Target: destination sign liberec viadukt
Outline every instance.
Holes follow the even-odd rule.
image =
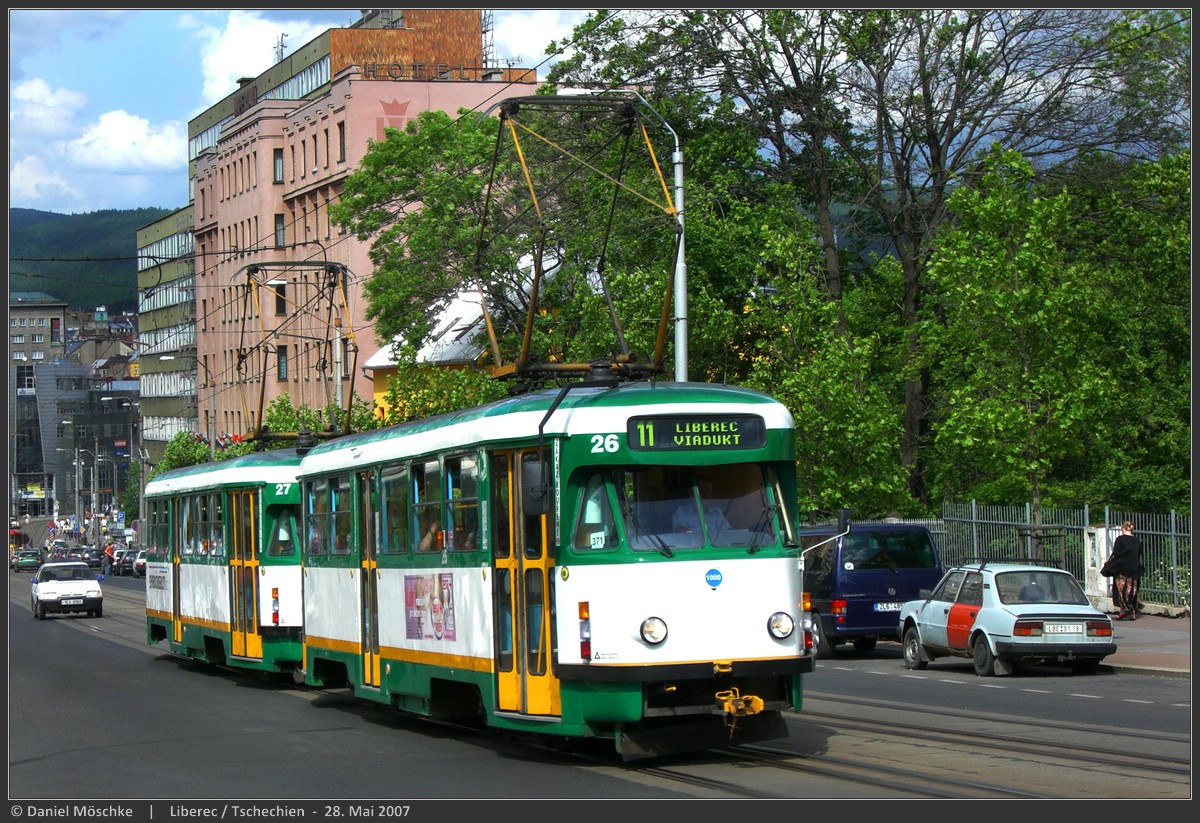
[[[760,416],[744,414],[716,415],[701,415],[697,414],[631,418],[628,423],[627,442],[629,448],[635,450],[702,450],[759,448],[766,444],[765,423]]]

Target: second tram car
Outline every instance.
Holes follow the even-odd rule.
[[[305,451],[272,452],[170,472],[146,485],[151,552],[147,586],[148,640],[198,659],[294,674],[310,686],[348,685],[356,696],[418,715],[478,723],[497,730],[561,738],[609,738],[625,760],[787,736],[783,713],[801,709],[803,674],[813,671],[814,657],[801,603],[793,417],[783,403],[751,389],[698,383],[592,381],[516,396],[483,406],[335,439]],[[275,552],[272,542],[287,531],[296,552]]]
[[[303,614],[298,521],[300,494],[296,476],[301,456],[293,449],[257,453],[234,459],[173,470],[151,479],[145,487],[146,518],[142,540],[147,552],[146,577],[147,633],[149,644],[166,641],[173,652],[209,662],[269,672],[294,673],[302,661]]]

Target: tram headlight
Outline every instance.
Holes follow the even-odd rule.
[[[655,617],[651,617],[644,620],[641,625],[640,632],[642,638],[647,644],[656,645],[662,643],[666,638],[668,633],[666,624],[661,618]]]
[[[795,623],[793,619],[789,614],[782,612],[776,612],[770,616],[767,627],[770,634],[777,639],[784,639],[790,636],[793,632],[795,627]]]

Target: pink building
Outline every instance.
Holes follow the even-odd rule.
[[[403,129],[410,119],[427,110],[487,109],[507,97],[531,94],[537,84],[534,70],[483,68],[483,40],[479,10],[403,10],[404,27],[329,30],[260,77],[243,80],[240,90],[189,123],[195,271],[195,375],[200,433],[219,439],[256,434],[263,412],[277,396],[288,394],[294,407],[345,409],[353,393],[370,404],[375,386],[363,366],[382,348],[367,317],[363,284],[372,276],[368,245],[330,225],[327,207],[339,197],[345,178],[357,168],[371,140],[383,141],[385,126]]]

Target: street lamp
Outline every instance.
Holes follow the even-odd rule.
[[[73,453],[74,459],[72,464],[74,476],[74,486],[73,493],[74,501],[73,516],[77,524],[81,521],[79,501],[80,479],[79,450],[77,446],[72,449],[56,448],[57,452]]]
[[[140,404],[131,400],[114,396],[104,396],[99,399],[103,402],[121,400],[120,407],[128,410],[129,433],[128,446],[130,457],[130,468],[132,468],[134,459],[134,424],[135,416],[140,422]],[[144,506],[144,461],[142,457],[142,447],[141,428],[139,424],[136,450],[136,458],[138,466],[137,482],[138,486],[138,503],[137,518],[140,524],[143,514],[142,510]]]

